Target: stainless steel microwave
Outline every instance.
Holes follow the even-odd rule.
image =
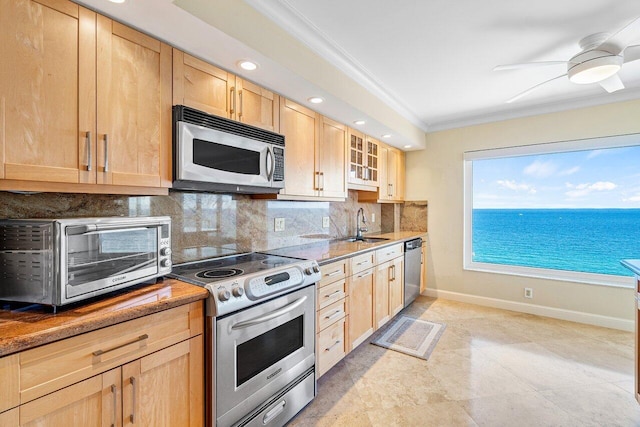
[[[57,307],[151,280],[171,272],[171,221],[169,217],[114,217],[110,218],[39,219],[14,219],[0,220],[0,300],[45,304]]]
[[[184,106],[173,106],[174,141],[173,188],[186,190],[239,193],[278,193],[284,186],[285,136],[224,118],[212,115]]]

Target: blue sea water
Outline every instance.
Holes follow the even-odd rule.
[[[473,209],[473,262],[481,262],[615,275],[632,276],[631,272],[620,265],[619,261],[623,259],[640,259],[640,209]]]

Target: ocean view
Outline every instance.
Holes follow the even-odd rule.
[[[631,272],[620,265],[619,260],[640,257],[640,209],[473,209],[473,261],[491,263],[626,276],[632,276]]]

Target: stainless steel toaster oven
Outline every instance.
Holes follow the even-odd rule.
[[[75,302],[150,280],[171,272],[171,221],[169,217],[111,217],[107,218],[41,219],[14,219],[0,220],[0,300],[45,304],[56,307]]]

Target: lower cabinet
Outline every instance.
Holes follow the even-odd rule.
[[[402,256],[393,260],[380,264],[376,268],[376,273],[375,278],[376,282],[375,293],[375,314],[376,330],[382,326],[400,311],[404,308],[404,285],[403,274],[404,260]]]
[[[353,350],[360,344],[373,334],[375,328],[373,307],[374,297],[374,268],[370,268],[357,273],[350,277],[348,284],[349,304],[349,349]]]
[[[0,366],[6,358],[19,358],[19,364],[15,366],[20,376],[20,405],[0,414],[0,425],[23,426],[157,426],[202,426],[204,422],[204,366],[202,301],[157,313],[49,344],[0,359]],[[105,347],[106,337],[117,339],[126,333],[137,335],[135,340],[124,339],[114,346]],[[58,388],[50,391],[51,387],[37,381],[29,383],[31,377],[49,378],[48,383],[56,384]],[[77,372],[93,372],[79,379]],[[92,366],[87,370],[84,365],[87,359]],[[114,360],[118,360],[121,364],[112,367]]]

